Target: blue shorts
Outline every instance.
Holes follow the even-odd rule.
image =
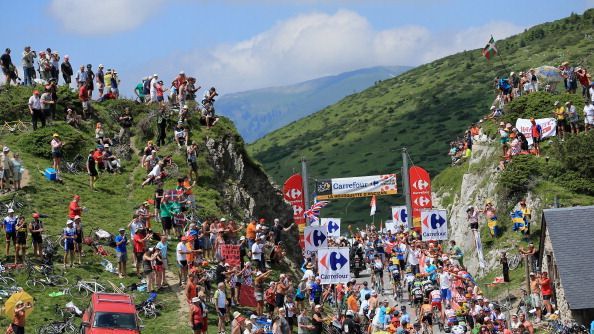
[[[74,249],[74,243],[73,241],[71,242],[66,241],[64,244],[64,250],[67,251],[73,251]]]
[[[451,300],[451,290],[449,289],[440,289],[441,295],[441,299],[444,300]]]

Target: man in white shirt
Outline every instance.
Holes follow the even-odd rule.
[[[419,263],[419,259],[420,251],[416,249],[413,249],[409,248],[407,263],[411,265],[412,270],[415,275],[420,272]]]
[[[451,300],[452,296],[451,295],[451,278],[450,273],[446,271],[444,272],[442,267],[438,267],[438,279],[440,287],[441,295],[441,300],[446,302],[446,304],[449,304]]]
[[[257,242],[252,245],[252,260],[257,268],[262,271],[265,271],[265,268],[263,258],[264,242],[265,238],[266,237],[262,236],[258,238],[257,237]]]
[[[214,296],[218,318],[218,333],[225,333],[225,316],[227,309],[226,310],[227,305],[227,301],[225,291],[225,283],[222,282],[218,284],[218,288],[215,292]]]
[[[34,89],[33,94],[29,99],[28,104],[32,120],[33,130],[37,130],[37,122],[41,120],[42,127],[45,127],[46,123],[45,116],[42,110],[42,105],[39,91]]]
[[[158,79],[158,75],[154,73],[150,82],[150,101],[149,103],[157,102],[157,85],[159,80]]]
[[[184,285],[186,280],[188,267],[188,263],[187,260],[186,255],[190,253],[187,248],[185,244],[186,240],[186,236],[183,236],[178,244],[177,243],[176,250],[176,260],[181,272],[181,280],[180,285]]]

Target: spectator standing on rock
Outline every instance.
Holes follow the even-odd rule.
[[[28,105],[31,116],[32,122],[33,130],[36,130],[38,121],[42,121],[41,122],[42,127],[45,127],[46,123],[45,116],[42,111],[42,104],[39,91],[34,89],[33,94],[29,99]]]
[[[66,86],[69,86],[71,82],[71,78],[73,74],[73,69],[71,64],[69,61],[69,55],[65,55],[62,63],[60,67],[62,72],[62,76],[64,80]]]
[[[11,51],[9,48],[6,48],[5,53],[1,56],[0,57],[0,63],[2,70],[2,71],[5,76],[5,85],[9,85],[15,69],[10,55]],[[16,78],[14,78],[15,82],[16,84]]]
[[[87,64],[87,68],[86,72],[87,74],[85,80],[85,84],[87,85],[88,93],[89,98],[92,98],[93,91],[94,89],[94,85],[95,75],[92,69],[92,65],[91,64]]]

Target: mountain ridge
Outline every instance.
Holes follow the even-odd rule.
[[[247,142],[254,141],[269,132],[336,102],[346,96],[366,88],[378,82],[399,74],[412,68],[407,66],[375,66],[317,78],[289,85],[263,88],[223,95],[217,102],[217,109],[219,113],[233,119],[239,131]]]

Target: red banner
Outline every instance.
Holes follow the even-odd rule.
[[[226,263],[228,263],[231,267],[235,267],[240,266],[240,246],[238,245],[224,244],[220,246],[221,251],[221,255],[222,255]]]
[[[412,217],[413,227],[420,228],[421,226],[420,210],[426,208],[432,208],[431,193],[431,180],[428,172],[422,168],[417,166],[414,166],[409,168],[409,185],[412,208]]]
[[[291,204],[294,213],[293,217],[295,224],[299,227],[300,242],[299,242],[302,249],[304,248],[304,244],[303,233],[305,227],[306,221],[304,216],[305,208],[303,189],[303,182],[302,178],[300,174],[294,174],[285,181],[283,188],[284,199]]]
[[[239,294],[239,299],[238,301],[240,305],[248,307],[255,307],[258,305],[257,304],[254,293],[254,288],[251,286],[242,284],[240,287]]]

